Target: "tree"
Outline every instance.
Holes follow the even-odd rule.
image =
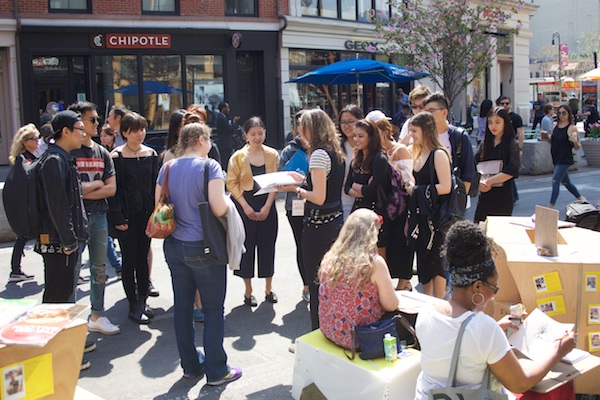
[[[503,46],[508,46],[512,34],[516,34],[521,26],[520,20],[515,28],[508,28],[506,23],[523,4],[522,0],[513,1],[489,0],[470,1],[466,0],[388,0],[393,12],[388,24],[378,21],[376,13],[377,35],[385,40],[383,48],[388,55],[397,54],[410,56],[408,66],[413,69],[429,73],[433,81],[442,88],[451,105],[460,93],[477,77],[481,76],[490,65]]]

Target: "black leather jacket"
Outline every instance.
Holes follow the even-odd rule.
[[[37,174],[39,207],[41,214],[40,233],[36,245],[36,250],[41,253],[60,253],[64,250],[70,250],[78,247],[78,242],[87,241],[89,236],[87,219],[81,193],[81,184],[74,157],[57,145],[50,144],[46,152],[42,155]]]

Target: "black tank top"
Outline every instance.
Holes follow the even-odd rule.
[[[572,153],[572,149],[574,146],[572,142],[568,140],[568,136],[567,132],[570,126],[568,125],[560,129],[557,125],[554,129],[551,138],[551,151],[553,163],[555,165],[572,165],[574,162]]]

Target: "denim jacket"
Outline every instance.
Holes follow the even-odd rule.
[[[40,253],[61,253],[65,250],[70,250],[76,248],[79,242],[85,242],[88,238],[88,222],[85,213],[81,191],[81,184],[73,156],[55,144],[50,144],[46,153],[42,156],[37,174],[38,192],[38,205],[41,213],[40,234],[37,240],[35,250]]]

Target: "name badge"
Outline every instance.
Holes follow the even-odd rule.
[[[292,202],[292,216],[296,217],[300,216],[304,216],[305,200],[306,199],[293,199]]]

